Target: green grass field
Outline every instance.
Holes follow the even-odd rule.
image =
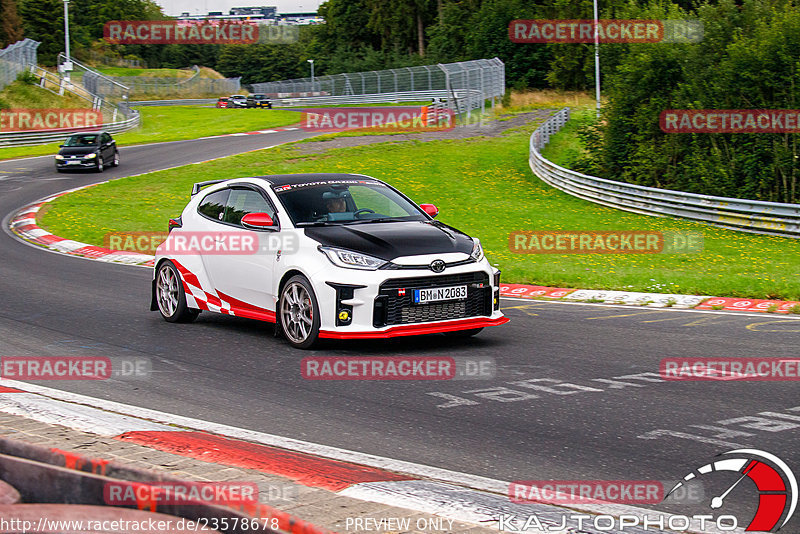
[[[188,78],[194,74],[194,70],[182,69],[151,69],[106,66],[102,67],[97,67],[94,69],[106,75],[114,77],[119,76],[135,76],[154,77],[177,78]]]
[[[207,136],[267,129],[297,123],[300,119],[299,112],[274,109],[222,109],[193,106],[147,106],[139,108],[142,118],[142,126],[135,130],[114,136],[120,146],[157,142],[183,140]],[[26,147],[16,147],[0,148],[0,160],[5,159],[54,154],[58,151],[58,143]],[[47,106],[27,106],[31,107],[49,107]]]
[[[418,202],[434,203],[441,209],[439,219],[481,239],[491,262],[503,270],[503,281],[553,286],[800,300],[800,241],[739,233],[678,220],[639,216],[585,202],[547,186],[532,175],[527,162],[528,139],[535,126],[527,125],[499,137],[444,141],[391,143],[330,150],[322,155],[302,155],[290,145],[115,181],[66,196],[54,202],[40,222],[49,230],[59,236],[102,245],[104,233],[115,231],[164,231],[168,217],[179,215],[189,198],[191,184],[198,181],[277,173],[322,172],[349,172],[366,174],[389,182]],[[560,230],[571,231],[638,230],[643,231],[692,230],[704,233],[705,248],[701,253],[687,254],[565,255],[512,253],[508,245],[509,233],[516,230]]]

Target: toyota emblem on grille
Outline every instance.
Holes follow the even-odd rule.
[[[445,261],[438,259],[432,262],[429,267],[432,271],[436,273],[440,273],[444,271],[446,267]]]

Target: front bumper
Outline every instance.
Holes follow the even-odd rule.
[[[359,271],[338,268],[326,273],[328,280],[320,281],[316,276],[314,283],[320,309],[320,337],[332,339],[362,339],[385,338],[474,329],[500,325],[508,322],[499,309],[499,273],[485,261],[448,268],[443,274],[434,274],[429,270],[393,270]],[[427,304],[416,304],[412,298],[416,289],[467,286],[467,298],[431,302]]]
[[[381,330],[359,332],[347,331],[332,331],[320,330],[319,338],[338,339],[376,339],[429,334],[450,332],[503,325],[509,321],[508,317],[501,316],[496,318],[480,317],[458,320],[396,326]]]
[[[79,159],[71,160],[66,159],[64,160],[56,160],[55,165],[57,169],[78,169],[95,168],[97,165],[97,157],[92,159],[84,160],[77,160]],[[69,162],[76,162],[74,163],[67,163]]]

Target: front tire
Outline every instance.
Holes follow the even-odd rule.
[[[199,314],[199,310],[189,308],[186,302],[186,298],[182,282],[179,274],[173,263],[169,261],[165,261],[160,265],[156,275],[156,301],[160,312],[162,316],[167,322],[176,323],[185,323],[194,321]]]
[[[287,281],[281,292],[278,309],[280,323],[283,333],[290,345],[300,349],[309,349],[318,341],[319,337],[320,324],[319,309],[314,291],[309,281],[303,275],[296,275]]]
[[[97,157],[96,172],[101,174],[104,170],[104,165],[102,157],[102,155],[98,155]]]

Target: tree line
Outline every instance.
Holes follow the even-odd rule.
[[[633,183],[694,192],[796,203],[800,198],[798,175],[800,156],[796,133],[720,134],[664,133],[659,127],[659,113],[666,109],[798,109],[800,97],[800,0],[599,0],[601,18],[634,19],[695,19],[703,22],[704,38],[698,43],[608,43],[600,46],[604,107],[601,121],[589,120],[580,133],[588,152],[573,163],[582,171]],[[177,68],[196,64],[214,68],[226,76],[241,76],[244,84],[309,76],[308,59],[314,59],[316,75],[353,72],[496,57],[504,61],[508,88],[592,89],[594,82],[594,48],[592,44],[514,44],[508,38],[508,24],[515,19],[591,19],[593,0],[328,0],[318,9],[326,24],[301,27],[299,41],[291,44],[223,45],[113,45],[102,41],[103,26],[107,20],[151,20],[167,18],[153,0],[73,0],[69,3],[73,54],[81,60],[94,51],[110,56],[144,60],[148,66]],[[0,42],[3,46],[24,36],[40,41],[39,62],[52,65],[63,46],[63,0],[0,0]]]

